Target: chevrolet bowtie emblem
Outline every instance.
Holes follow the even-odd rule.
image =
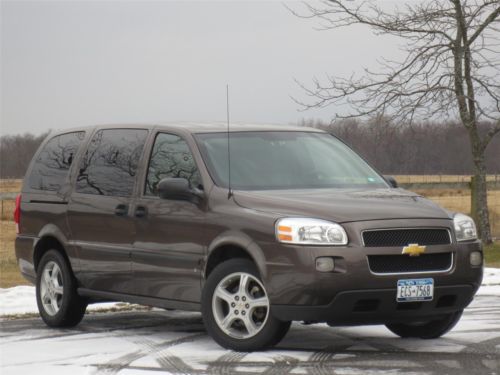
[[[410,245],[404,247],[402,251],[402,254],[407,254],[411,256],[418,256],[421,254],[425,253],[426,247],[427,246],[421,246],[417,244],[408,244]]]

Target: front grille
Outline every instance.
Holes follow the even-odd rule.
[[[414,229],[393,229],[383,230],[363,231],[363,237],[364,245],[367,247],[389,247],[406,246],[410,244],[429,245],[441,245],[450,244],[450,237],[447,229],[412,228]]]
[[[397,255],[369,255],[368,258],[369,267],[371,272],[379,274],[398,273],[425,272],[442,272],[451,269],[453,258],[452,253],[436,253],[434,254],[423,254],[419,256]]]

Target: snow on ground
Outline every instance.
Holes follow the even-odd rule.
[[[484,270],[483,285],[500,285],[500,268],[485,268]]]
[[[484,268],[484,272],[482,285],[477,294],[480,295],[489,295],[500,296],[500,268]]]
[[[221,375],[283,374],[298,375],[312,374],[375,375],[391,375],[500,374],[500,300],[497,296],[479,295],[468,308],[459,323],[451,332],[439,339],[427,340],[398,338],[383,326],[337,327],[332,328],[322,324],[305,325],[295,322],[283,341],[272,349],[250,353],[233,352],[222,349],[206,333],[199,313],[158,310],[94,314],[90,314],[76,327],[68,329],[53,329],[46,327],[39,318],[10,320],[2,320],[0,339],[0,374],[5,375],[46,374],[98,375],[103,374],[116,375],[163,374]]]
[[[414,375],[481,374],[500,375],[500,269],[487,268],[479,294],[465,311],[461,320],[451,332],[439,339],[427,340],[398,338],[383,326],[339,327],[331,328],[324,324],[305,325],[295,322],[282,342],[273,349],[251,353],[241,353],[224,350],[208,337],[199,313],[161,310],[90,314],[76,327],[67,329],[49,329],[37,316],[30,319],[4,319],[8,315],[37,312],[34,288],[24,286],[0,290],[0,333],[0,375],[48,374],[97,375],[102,373],[120,375],[155,374],[246,375],[266,373],[299,375],[308,374],[355,374],[372,375],[397,374]],[[90,309],[120,307],[124,304],[95,304]]]
[[[35,294],[35,288],[32,286],[16,286],[18,287],[0,289],[0,316],[26,314],[38,313]],[[485,268],[483,282],[481,287],[478,292],[479,295],[489,295],[500,296],[500,268]],[[113,308],[114,309],[127,308],[131,305],[120,303],[100,303],[91,305],[87,308],[91,311],[101,310]]]
[[[10,288],[0,288],[0,316],[6,316],[38,313],[34,286],[18,286]],[[97,304],[89,305],[88,309],[92,311],[115,308],[125,305],[126,304],[108,303],[101,303]]]

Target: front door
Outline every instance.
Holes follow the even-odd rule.
[[[70,242],[76,249],[80,262],[81,270],[78,276],[84,287],[95,290],[125,293],[132,293],[130,254],[135,235],[135,225],[131,210],[131,202],[134,191],[137,171],[147,136],[149,131],[142,129],[104,129],[96,132],[80,162],[76,183],[68,205],[68,219],[71,236]]]
[[[136,218],[136,238],[132,255],[132,263],[136,294],[179,301],[199,302],[200,296],[201,264],[205,249],[204,240],[205,202],[194,203],[186,201],[159,199],[157,192],[157,185],[160,180],[167,177],[179,177],[188,179],[192,187],[202,188],[201,177],[188,145],[184,139],[174,134],[157,133],[149,157],[150,158],[140,195],[134,206],[134,214]]]

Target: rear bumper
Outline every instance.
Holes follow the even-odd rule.
[[[426,320],[464,309],[472,300],[476,289],[474,285],[456,285],[452,286],[435,286],[433,301],[402,303],[396,302],[396,289],[380,289],[352,290],[339,292],[330,304],[318,306],[290,305],[272,305],[272,314],[281,321],[302,321],[327,322],[333,325],[388,324],[386,323],[407,322],[422,319]]]

